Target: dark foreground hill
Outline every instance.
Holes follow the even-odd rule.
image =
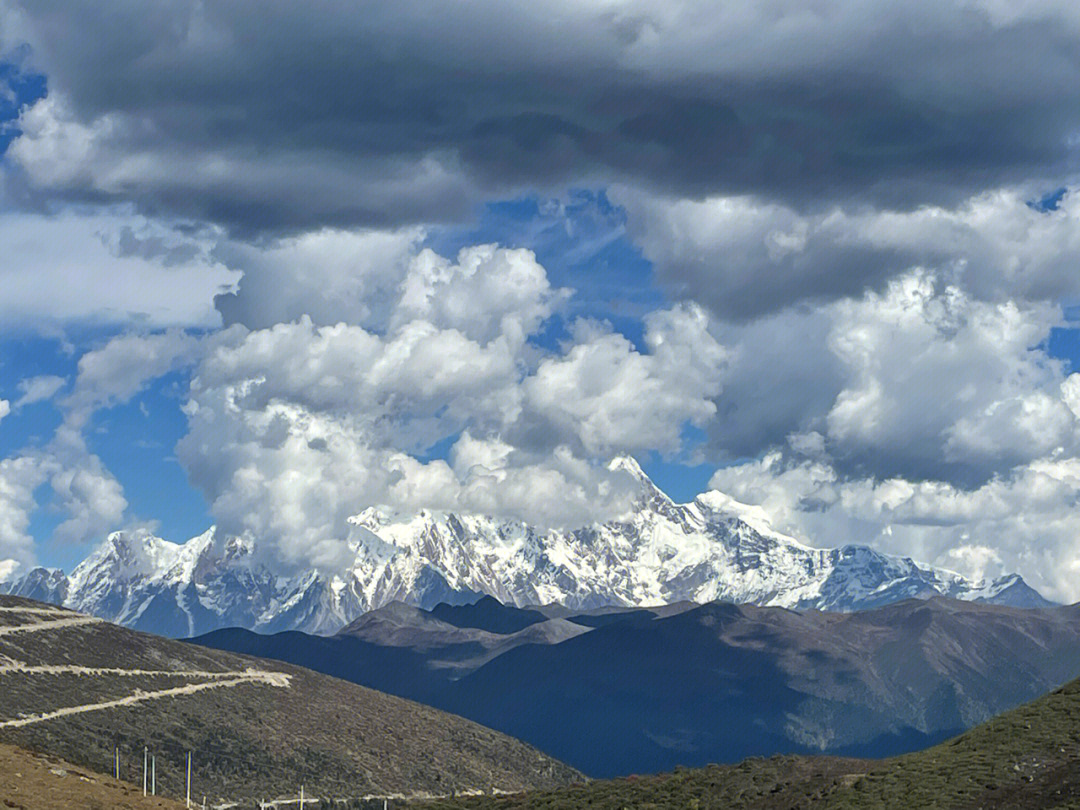
[[[365,615],[331,639],[294,633],[266,637],[242,631],[220,631],[197,642],[287,660],[447,709],[527,741],[593,776],[615,776],[783,753],[881,757],[924,748],[1057,687],[1080,674],[1080,607],[1022,609],[937,598],[907,601],[859,613],[804,612],[721,603],[579,613],[556,609],[520,610],[493,602],[428,612],[398,604]]]
[[[553,605],[529,610],[505,605],[488,596],[473,604],[457,606],[441,604],[428,611],[398,601],[365,614],[332,636],[320,636],[294,631],[265,635],[238,628],[219,630],[190,640],[201,646],[285,661],[380,690],[434,705],[445,698],[448,686],[517,646],[555,644],[613,622],[642,617],[655,618],[695,607],[694,603],[643,609],[612,608],[581,612],[571,611]]]
[[[278,662],[253,659],[152,636],[28,600],[0,596],[0,740],[56,756],[97,771],[111,772],[114,748],[120,748],[122,779],[139,779],[144,745],[158,755],[158,784],[164,796],[182,796],[186,752],[193,751],[193,792],[216,801],[294,795],[302,783],[313,797],[351,797],[369,795],[437,795],[466,790],[518,790],[566,783],[578,777],[572,769],[517,741],[476,724],[415,703]]]
[[[1062,810],[1080,807],[1080,681],[1074,681],[1055,692],[994,719],[954,739],[921,752],[882,761],[848,760],[820,757],[778,757],[745,761],[741,764],[590,783],[559,790],[508,797],[439,801],[422,805],[428,810],[611,810],[642,807],[651,810],[861,810]]]

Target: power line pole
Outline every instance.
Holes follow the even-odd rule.
[[[117,780],[119,780],[119,750],[117,745],[114,750],[114,775]]]
[[[191,782],[191,754],[190,750],[187,754],[187,766],[186,789],[186,807],[191,808],[190,792]]]
[[[148,747],[144,745],[143,777],[143,796],[147,797],[148,777]]]
[[[156,755],[152,755],[151,760],[151,789],[152,795],[156,796]]]
[[[299,804],[300,810],[303,810],[304,804],[304,787],[305,786],[301,785],[300,792],[300,797]]]

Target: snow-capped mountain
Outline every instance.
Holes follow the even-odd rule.
[[[941,594],[961,599],[1029,607],[1050,604],[1015,574],[977,583],[954,573],[860,546],[814,549],[772,529],[764,512],[711,490],[687,504],[676,504],[656,487],[631,458],[613,462],[637,477],[642,493],[626,519],[569,531],[538,531],[526,524],[472,515],[427,512],[400,517],[370,507],[351,519],[360,537],[351,566],[338,572],[279,577],[258,562],[250,541],[222,536],[213,529],[180,545],[143,532],[114,533],[70,574],[39,568],[0,586],[0,591],[57,603],[132,627],[175,636],[191,636],[231,625],[267,632],[294,629],[318,633],[334,632],[365,611],[399,600],[429,609],[440,602],[464,603],[484,593],[514,606],[559,602],[575,608],[725,600],[760,605],[847,611],[874,607],[907,598]]]

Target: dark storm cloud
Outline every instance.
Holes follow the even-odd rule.
[[[996,4],[953,0],[694,3],[356,2],[114,2],[105,15],[98,3],[39,0],[5,14],[8,46],[27,39],[57,103],[29,120],[11,155],[41,187],[72,196],[133,199],[148,210],[196,216],[250,231],[286,231],[324,225],[391,225],[462,217],[482,198],[568,184],[620,182],[678,198],[747,192],[794,206],[856,200],[897,207],[954,200],[985,187],[1068,175],[1074,167],[1074,141],[1080,119],[1079,19],[1069,5],[1015,11]]]

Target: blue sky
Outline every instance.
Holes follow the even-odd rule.
[[[148,526],[177,541],[215,524],[256,541],[264,558],[288,568],[339,558],[351,516],[368,506],[473,510],[550,525],[581,524],[622,515],[631,498],[625,474],[607,467],[611,457],[630,453],[678,501],[714,486],[768,514],[775,528],[821,546],[856,541],[981,577],[1016,570],[1052,597],[1080,599],[1080,324],[1080,201],[1078,177],[1080,13],[1070,8],[1001,10],[954,0],[913,0],[868,19],[858,0],[831,0],[828,14],[785,0],[765,14],[757,2],[667,4],[649,0],[614,14],[577,2],[539,16],[529,4],[483,0],[450,14],[406,0],[375,16],[348,2],[273,4],[255,25],[234,6],[167,0],[153,17],[125,5],[104,20],[97,5],[77,0],[55,15],[22,0],[0,0],[0,545],[0,577],[37,563],[70,567],[110,530]]]

